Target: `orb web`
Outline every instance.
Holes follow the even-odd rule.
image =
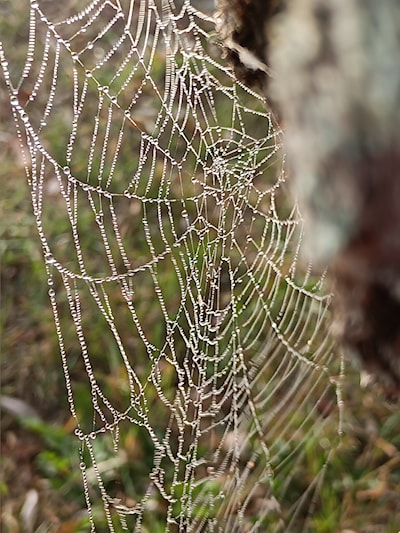
[[[26,57],[13,57],[12,39],[2,41],[0,50],[3,75],[20,142],[48,279],[48,288],[66,383],[66,398],[75,421],[76,440],[91,531],[252,531],[305,531],[318,499],[318,490],[340,433],[340,392],[337,360],[327,331],[329,296],[324,289],[324,275],[316,276],[299,259],[303,234],[301,215],[287,188],[281,133],[260,95],[235,80],[215,44],[213,14],[207,2],[158,0],[94,1],[82,5],[69,0],[61,5],[33,0],[27,8]],[[317,467],[309,468],[311,454],[318,456]]]

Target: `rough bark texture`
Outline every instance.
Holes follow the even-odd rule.
[[[219,26],[226,28],[222,38],[239,36],[241,46],[247,46],[268,68],[258,72],[248,68],[244,79],[248,84],[270,76],[268,85],[261,81],[268,98],[278,110],[284,128],[290,175],[303,215],[307,232],[306,253],[314,262],[329,263],[335,289],[333,330],[349,353],[353,354],[396,395],[400,389],[400,11],[399,0],[295,0],[273,4],[259,0],[219,0]],[[244,30],[253,20],[251,13],[264,22],[260,25],[253,24],[248,34]],[[258,31],[262,36],[249,35]],[[235,64],[241,59],[236,55]],[[235,69],[241,75],[240,66]]]
[[[257,85],[266,91],[268,77],[269,23],[272,18],[283,9],[283,0],[266,0],[262,1],[246,0],[217,0],[216,18],[217,30],[224,46],[225,56],[232,65],[238,79],[249,85]],[[247,56],[245,51],[251,52]]]

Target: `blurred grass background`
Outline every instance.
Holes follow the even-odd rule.
[[[67,404],[64,380],[39,241],[31,206],[30,195],[4,85],[0,85],[1,96],[0,119],[0,180],[1,186],[0,207],[1,219],[0,236],[1,272],[1,406],[2,410],[1,455],[1,530],[7,533],[56,532],[67,533],[89,531],[89,526],[83,494],[74,430]],[[332,451],[331,464],[321,488],[313,515],[307,524],[308,530],[318,533],[352,532],[363,533],[398,533],[400,525],[400,416],[398,405],[388,403],[376,389],[361,390],[358,373],[348,368],[343,386],[344,414],[343,426],[344,432],[340,447]],[[135,480],[144,479],[150,467],[146,462],[146,448],[150,445],[139,430],[132,426],[124,435],[117,461],[124,465],[122,484],[130,494],[135,494]],[[0,5],[0,36],[15,44],[15,56],[22,59],[26,51],[26,3],[20,0],[10,7],[9,2],[1,0]],[[309,452],[299,471],[295,472],[285,496],[288,502],[293,501],[305,490],[321,468],[321,458],[314,454],[315,447],[310,434]],[[123,391],[125,384],[124,372],[118,358],[112,359],[104,369],[102,386],[107,396],[117,400],[115,391]],[[158,307],[144,296],[141,316],[146,317],[149,325],[157,321]],[[146,524],[147,530],[157,533],[165,530],[155,511],[152,523]],[[48,213],[47,223],[57,225],[60,221],[55,203]],[[82,247],[87,250],[93,245],[91,231],[82,232]],[[84,376],[76,375],[78,395],[80,378],[82,382],[82,404],[86,393]],[[91,329],[91,347],[96,346],[98,322]],[[138,255],[147,253],[145,242],[136,241]],[[53,135],[53,153],[57,152],[58,135]],[[107,461],[107,447],[113,444],[104,440],[104,461]],[[172,299],[176,286],[167,279],[165,285],[170,285]],[[162,73],[162,57],[154,67]],[[47,229],[59,235],[60,226]],[[101,504],[92,511],[102,513]],[[121,175],[130,170],[121,166]],[[333,435],[337,430],[336,426],[329,429]],[[155,331],[154,335],[162,337],[164,333]],[[86,168],[87,162],[81,161],[82,168]],[[95,352],[103,353],[99,345]],[[107,465],[112,473],[114,465]]]

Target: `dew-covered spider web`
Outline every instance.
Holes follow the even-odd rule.
[[[66,401],[75,420],[76,441],[91,531],[249,532],[306,531],[319,504],[318,493],[340,432],[339,361],[328,335],[329,296],[324,289],[324,276],[316,276],[300,259],[303,235],[301,216],[286,183],[281,134],[262,97],[235,80],[216,42],[211,2],[155,0],[33,1],[26,8],[25,33],[0,36],[3,79],[19,136],[38,232],[43,250],[50,297],[66,383]],[[23,58],[15,52],[14,39],[27,41]]]

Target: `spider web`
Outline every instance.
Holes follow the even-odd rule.
[[[303,231],[298,208],[286,189],[282,136],[260,96],[235,80],[213,41],[214,22],[207,2],[146,0],[106,1],[56,3],[31,1],[26,57],[13,57],[12,43],[1,42],[1,63],[32,194],[32,206],[43,250],[70,411],[75,420],[83,484],[91,531],[297,531],[305,531],[317,503],[318,490],[340,431],[340,391],[332,344],[326,332],[329,298],[323,291],[324,276],[316,277],[298,261]],[[309,471],[310,454],[319,457],[317,470]]]

